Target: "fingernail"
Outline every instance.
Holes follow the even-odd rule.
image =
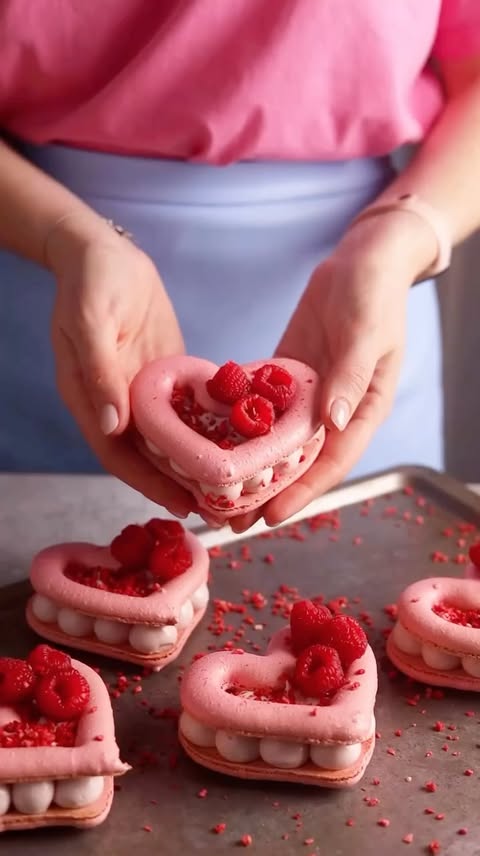
[[[350,415],[350,406],[347,400],[343,398],[338,398],[333,401],[330,410],[330,417],[335,426],[341,431],[344,430],[348,423]]]
[[[189,516],[189,512],[186,513],[174,510],[170,508],[167,508],[168,512],[177,518],[181,519],[185,519]]]
[[[103,406],[102,410],[100,412],[100,425],[102,432],[106,435],[110,435],[118,426],[119,422],[119,418],[117,410],[114,405],[108,404]]]

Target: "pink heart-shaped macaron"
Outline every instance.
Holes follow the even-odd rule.
[[[295,388],[287,409],[276,415],[270,431],[250,439],[230,433],[235,439],[230,448],[225,448],[205,434],[228,425],[232,407],[214,400],[208,392],[207,383],[217,372],[218,366],[208,361],[188,356],[178,356],[153,361],[141,370],[131,384],[131,404],[133,417],[145,452],[160,470],[191,491],[200,506],[213,518],[220,521],[249,511],[260,506],[302,475],[313,463],[324,443],[325,431],[319,420],[320,378],[313,369],[295,360],[279,359],[256,361],[242,367],[248,378],[252,378],[255,371],[268,364],[287,370],[294,380]],[[190,413],[197,412],[196,424],[203,433],[191,427],[187,419],[179,415],[179,402],[184,394]]]
[[[375,657],[370,647],[345,673],[345,683],[336,693],[328,706],[317,706],[314,700],[301,698],[287,690],[288,700],[278,700],[293,673],[296,659],[291,649],[289,628],[274,635],[264,657],[240,651],[220,652],[207,655],[198,660],[186,671],[181,684],[181,701],[183,710],[179,727],[181,741],[189,755],[204,766],[240,777],[300,781],[337,787],[355,783],[363,773],[373,750],[375,729],[374,706],[377,688],[377,673]]]
[[[415,583],[404,590],[399,599],[397,622],[388,640],[387,651],[391,660],[402,672],[422,682],[461,689],[480,691],[480,581],[472,579],[444,578],[428,578]]]

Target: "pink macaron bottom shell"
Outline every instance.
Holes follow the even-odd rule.
[[[394,638],[390,634],[386,648],[388,657],[396,668],[405,675],[423,684],[473,692],[480,692],[480,679],[470,675],[461,668],[445,671],[429,666],[420,655],[408,654],[401,650],[395,643]]]
[[[480,628],[467,623],[457,623],[444,617],[438,610],[458,610],[464,613],[468,611],[480,612],[480,581],[475,579],[443,578],[427,578],[408,586],[402,593],[398,602],[397,621],[388,639],[387,652],[396,666],[408,675],[426,683],[478,691],[480,687]]]
[[[112,805],[114,793],[113,780],[112,776],[105,776],[104,781],[104,787],[103,792],[99,798],[90,804],[79,808],[63,808],[53,804],[44,812],[37,814],[24,814],[15,810],[11,810],[0,816],[0,832],[9,832],[57,826],[67,826],[79,828],[91,828],[101,824],[107,818]]]
[[[101,642],[93,636],[89,636],[80,638],[71,636],[65,633],[56,625],[39,621],[32,611],[31,599],[27,605],[26,614],[27,624],[40,636],[56,644],[89,652],[102,656],[143,666],[157,673],[170,663],[177,659],[193,632],[205,615],[206,607],[201,608],[196,611],[190,625],[182,630],[178,636],[176,643],[168,647],[166,646],[159,651],[143,654],[126,644],[120,645],[113,645]]]
[[[295,769],[286,769],[268,764],[260,759],[246,763],[232,762],[225,759],[214,748],[202,747],[197,746],[190,741],[180,731],[179,740],[186,754],[196,763],[213,771],[233,777],[250,780],[260,780],[309,785],[334,789],[348,788],[358,783],[363,777],[372,757],[375,746],[375,735],[362,743],[360,756],[355,764],[342,770],[333,770],[323,769],[308,761],[300,767]]]

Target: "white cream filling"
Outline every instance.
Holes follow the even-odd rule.
[[[445,671],[449,671],[458,668],[460,665],[460,658],[456,656],[441,650],[433,644],[427,643],[422,644],[422,658],[427,665],[436,670]]]
[[[48,780],[33,782],[21,782],[10,785],[0,785],[0,816],[6,815],[10,809],[26,815],[36,815],[45,813],[53,803],[63,808],[80,808],[91,804],[100,798],[104,788],[104,778],[100,776],[91,776],[55,781]]]
[[[58,624],[63,632],[71,636],[79,638],[92,635],[95,621],[93,617],[85,615],[67,607],[63,607],[59,609],[58,618]]]
[[[0,816],[5,815],[9,810],[11,801],[11,797],[10,788],[6,785],[0,784]]]
[[[277,469],[282,472],[290,472],[296,469],[299,464],[303,454],[303,448],[301,447],[292,453],[278,465]]]
[[[189,741],[195,745],[206,748],[215,746],[216,740],[216,734],[214,729],[204,725],[198,721],[184,710],[180,715],[179,725],[181,732]]]
[[[195,611],[197,611],[206,607],[208,603],[209,599],[209,592],[207,584],[203,583],[196,590],[191,597],[191,602]]]
[[[356,743],[340,746],[315,745],[310,747],[310,756],[313,763],[319,767],[331,770],[343,770],[353,766],[360,757],[362,752],[362,747],[360,743]]]
[[[73,609],[61,606],[45,596],[35,593],[32,599],[32,610],[38,619],[47,623],[57,622],[63,632],[77,638],[93,635],[101,642],[111,645],[119,645],[129,643],[132,648],[142,653],[154,653],[174,644],[178,641],[178,630],[186,630],[194,619],[195,612],[205,608],[209,600],[209,590],[206,583],[202,583],[195,591],[190,598],[185,601],[180,609],[178,626],[162,625],[153,627],[145,624],[131,624],[101,617],[97,618],[85,615]]]
[[[421,643],[399,622],[397,622],[392,632],[394,642],[399,649],[403,652],[410,655],[419,655],[421,652]]]
[[[166,647],[170,647],[176,644],[178,637],[178,632],[176,626],[172,625],[155,626],[135,625],[130,629],[129,636],[129,643],[132,648],[140,653],[149,654],[155,653]]]
[[[180,610],[179,615],[177,627],[182,630],[188,627],[192,623],[194,616],[194,608],[192,603],[190,599],[187,599],[183,604]]]
[[[89,776],[74,779],[58,781],[55,786],[54,802],[59,806],[63,808],[79,808],[96,802],[102,794],[104,789],[104,778],[101,776]]]
[[[199,484],[200,489],[204,495],[213,497],[215,499],[224,498],[230,501],[235,501],[241,496],[243,489],[243,483],[241,482],[236,483],[226,486],[212,485],[201,482]]]
[[[43,595],[35,593],[32,599],[32,604],[31,604],[33,613],[37,619],[45,623],[56,623],[58,615],[58,608],[54,601]]]
[[[480,657],[470,656],[465,656],[462,660],[462,666],[465,672],[473,677],[480,678]]]
[[[107,644],[116,645],[127,643],[129,636],[130,628],[129,624],[109,619],[101,618],[96,618],[94,626],[94,634],[100,641]]]
[[[247,480],[229,485],[215,485],[202,482],[197,482],[201,492],[206,496],[210,496],[215,500],[221,497],[234,502],[240,498],[243,493],[255,493],[269,486],[276,473],[280,475],[297,470],[305,450],[301,447],[292,452],[288,457],[281,461],[273,467],[267,467]],[[195,483],[195,479],[179,464],[175,460],[168,458],[169,466],[183,478]],[[151,441],[144,437],[145,444],[152,453],[160,458],[165,456]]]
[[[307,744],[291,742],[271,737],[265,737],[260,740],[260,754],[262,759],[269,765],[285,769],[292,769],[300,767],[304,765],[308,759],[309,753],[309,749]]]
[[[431,668],[440,671],[451,671],[463,666],[464,671],[476,677],[480,677],[480,658],[467,655],[463,657],[448,652],[429,642],[421,642],[417,639],[399,622],[397,622],[392,632],[394,641],[399,650],[406,654],[410,655],[421,656],[424,662]]]
[[[302,766],[310,759],[316,766],[331,770],[341,770],[350,768],[361,756],[363,745],[359,742],[347,745],[322,745],[288,741],[272,737],[257,738],[249,737],[220,729],[216,730],[201,723],[184,710],[180,716],[179,726],[182,733],[192,744],[209,749],[215,746],[219,754],[228,761],[241,764],[255,761],[260,756],[265,763],[281,769],[294,769]]]
[[[215,743],[217,750],[221,756],[230,761],[236,763],[247,763],[256,760],[260,754],[259,741],[257,738],[243,736],[222,730],[218,730],[215,736]]]
[[[248,493],[255,493],[260,489],[269,486],[273,479],[274,471],[272,467],[269,467],[264,469],[254,476],[243,483],[244,490]]]
[[[54,786],[53,782],[48,780],[37,782],[21,782],[17,783],[12,786],[12,801],[13,805],[17,811],[23,814],[42,814],[47,811],[53,800],[54,794]]]

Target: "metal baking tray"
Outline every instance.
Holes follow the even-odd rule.
[[[197,651],[232,640],[234,630],[215,638],[208,630],[210,611],[176,663],[159,674],[136,682],[137,669],[86,655],[82,658],[99,668],[110,686],[124,673],[130,681],[127,691],[113,702],[122,756],[134,769],[120,781],[110,818],[101,826],[89,832],[60,829],[2,835],[0,853],[25,856],[46,852],[51,856],[82,856],[160,853],[164,856],[239,852],[244,834],[253,837],[248,852],[259,854],[341,856],[377,853],[383,856],[428,853],[431,842],[439,841],[441,856],[478,856],[480,850],[479,782],[480,778],[480,694],[446,691],[443,697],[394,674],[384,655],[384,629],[393,626],[386,610],[408,583],[428,575],[457,576],[464,574],[462,560],[480,527],[480,498],[452,479],[424,468],[405,468],[346,484],[322,498],[308,513],[312,516],[272,532],[240,538],[225,530],[200,534],[208,546],[220,545],[212,559],[212,596],[239,605],[259,591],[267,600],[263,608],[246,603],[247,615],[228,613],[228,624],[246,629],[242,642],[248,650],[264,650],[269,637],[286,619],[271,614],[274,597],[284,586],[297,587],[302,596],[324,595],[326,601],[347,595],[348,611],[365,621],[379,664],[380,685],[376,708],[378,738],[374,757],[362,782],[350,791],[329,791],[310,787],[239,781],[205,771],[185,758],[177,744],[175,714],[178,707],[178,681],[183,668]],[[0,653],[23,656],[36,641],[22,617],[29,584],[22,583],[0,590]],[[221,834],[212,831],[217,824],[227,825]],[[435,791],[424,788],[429,781],[435,783]],[[254,623],[241,625],[246,616]],[[411,844],[401,841],[413,834]]]

